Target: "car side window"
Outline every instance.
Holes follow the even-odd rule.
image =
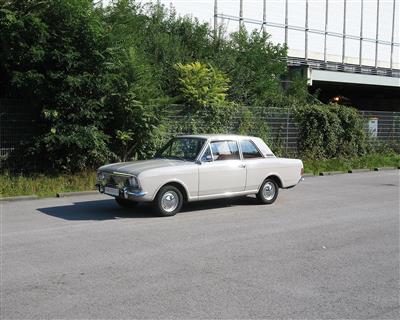
[[[262,158],[262,156],[261,154],[255,145],[251,140],[242,140],[241,139],[240,144],[242,150],[243,158],[246,159]]]
[[[201,159],[202,162],[212,162],[213,160],[211,152],[210,146],[207,146],[207,148],[204,153]]]
[[[236,141],[231,141],[225,140],[227,141],[217,141],[211,142],[211,149],[214,161],[232,160],[236,160],[240,159],[240,156],[238,146]]]

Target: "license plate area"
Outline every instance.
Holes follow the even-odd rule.
[[[106,194],[114,196],[119,196],[119,189],[109,187],[105,187],[104,192]]]

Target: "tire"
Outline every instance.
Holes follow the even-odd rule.
[[[278,196],[279,191],[279,187],[275,180],[268,178],[263,182],[261,186],[259,191],[257,195],[257,199],[263,204],[270,204],[274,203]]]
[[[180,190],[175,187],[170,185],[166,185],[159,190],[155,199],[154,204],[157,211],[159,215],[165,217],[169,216],[173,216],[181,210],[183,203],[183,196]]]
[[[132,208],[136,206],[137,204],[137,202],[121,198],[117,197],[115,197],[115,200],[118,204],[119,205],[124,208]]]

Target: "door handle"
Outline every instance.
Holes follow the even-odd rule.
[[[239,168],[246,168],[246,165],[245,164],[241,164],[240,163]]]

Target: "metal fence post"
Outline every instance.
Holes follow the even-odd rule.
[[[285,149],[285,156],[289,155],[288,154],[289,137],[289,122],[290,116],[290,112],[288,109],[286,119],[286,132]]]

